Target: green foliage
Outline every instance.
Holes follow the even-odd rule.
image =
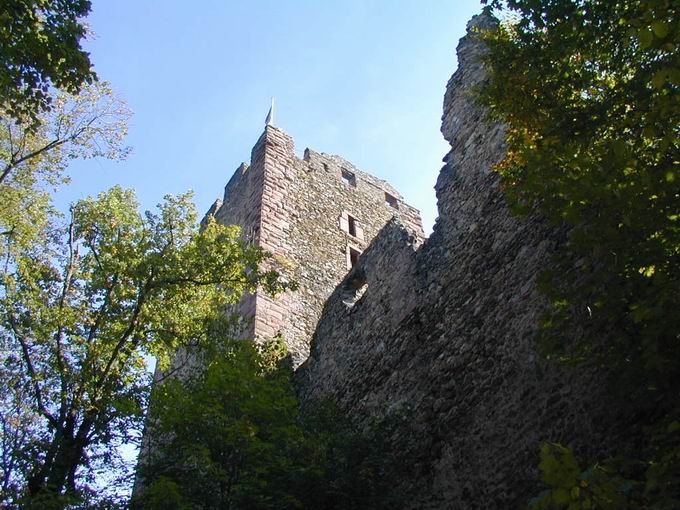
[[[153,484],[146,489],[144,496],[144,500],[145,508],[153,509],[174,510],[184,510],[192,507],[184,503],[180,488],[177,483],[165,477],[161,476],[155,480]]]
[[[680,506],[680,422],[677,417],[667,417],[649,426],[645,432],[648,439],[647,454],[645,461],[643,497],[645,501],[653,503],[652,509],[669,510]]]
[[[80,43],[88,31],[82,20],[90,11],[92,3],[88,0],[4,0],[0,9],[0,103],[11,117],[35,120],[40,113],[48,109],[51,103],[50,90],[51,85],[68,93],[77,93],[83,85],[92,83],[96,76],[91,67],[88,53],[82,50]]]
[[[130,112],[124,103],[115,97],[109,86],[105,82],[85,87],[78,96],[61,93],[57,95],[51,112],[39,115],[37,125],[18,122],[0,113],[0,258],[5,261],[8,250],[17,252],[35,243],[44,242],[44,233],[51,229],[50,222],[58,216],[52,206],[50,192],[68,180],[63,172],[70,160],[99,157],[111,159],[123,159],[129,151],[123,144]]]
[[[629,500],[634,487],[633,483],[619,476],[614,472],[601,465],[592,466],[582,471],[576,459],[570,450],[561,445],[553,443],[542,443],[541,448],[541,461],[539,465],[542,475],[542,480],[549,488],[533,499],[529,504],[529,509],[542,510],[586,510],[591,509],[614,510],[629,508]]]
[[[562,1],[550,2],[509,2],[519,20],[485,36],[491,50],[487,58],[492,80],[482,94],[493,115],[508,124],[508,155],[498,167],[511,205],[520,212],[537,207],[547,218],[570,225],[569,243],[544,287],[556,306],[547,321],[547,349],[554,355],[576,359],[595,358],[628,374],[639,371],[654,387],[666,386],[680,376],[680,316],[675,312],[680,304],[680,199],[680,146],[678,139],[680,120],[680,30],[677,1]],[[602,333],[577,346],[567,332],[583,320]]]
[[[395,444],[394,431],[407,429],[408,415],[399,413],[373,422],[359,430],[332,402],[320,402],[305,411],[302,422],[304,427],[305,439],[302,457],[306,467],[298,474],[304,501],[304,508],[315,509],[391,509],[403,507],[404,495],[395,487],[409,478],[409,465],[404,463],[406,446],[399,439]]]
[[[134,193],[117,187],[94,198],[83,199],[72,207],[70,223],[40,243],[33,243],[7,252],[10,260],[0,278],[0,329],[16,348],[3,361],[3,376],[22,392],[15,405],[28,408],[39,421],[26,447],[31,448],[30,467],[20,482],[29,501],[63,495],[72,497],[83,487],[84,475],[95,460],[108,465],[116,446],[129,440],[129,432],[140,429],[150,383],[144,356],[155,355],[164,368],[180,346],[204,342],[213,323],[220,318],[225,305],[237,302],[243,292],[252,291],[260,284],[270,293],[284,289],[273,272],[259,270],[267,255],[260,248],[242,242],[237,227],[224,227],[211,220],[199,230],[190,194],[166,198],[155,213],[140,214]]]
[[[667,422],[662,421],[648,429],[649,445],[647,458],[643,462],[628,455],[621,455],[582,469],[571,450],[561,445],[547,442],[541,445],[540,462],[541,479],[548,488],[530,501],[529,508],[539,510],[579,510],[595,509],[610,510],[648,508],[659,510],[669,510],[677,508],[680,501],[680,425],[677,421]]]
[[[173,507],[210,509],[377,508],[394,508],[396,494],[390,494],[394,460],[382,451],[386,444],[375,431],[358,432],[334,406],[326,404],[301,415],[291,383],[291,373],[283,341],[279,338],[259,347],[248,341],[227,341],[198,355],[208,367],[203,373],[184,374],[157,386],[151,407],[153,436],[158,439],[140,472],[147,488],[133,505],[145,509],[167,508],[168,502],[160,496],[171,486]]]
[[[85,87],[77,97],[62,92],[57,95],[51,111],[37,116],[34,121],[18,122],[3,113],[0,122],[0,258],[2,265],[1,297],[9,299],[11,295],[5,287],[17,273],[19,261],[36,261],[40,258],[59,264],[58,260],[49,260],[55,253],[55,246],[65,239],[61,216],[52,206],[50,192],[67,179],[63,172],[71,158],[105,157],[115,159],[124,158],[128,150],[122,143],[130,113],[122,101],[117,100],[105,82]],[[0,331],[4,349],[0,366],[0,380],[7,390],[0,399],[2,414],[0,438],[0,492],[3,503],[17,500],[26,487],[26,477],[49,448],[45,419],[36,409],[35,392],[32,377],[14,355],[22,350],[13,335],[3,326]],[[91,458],[112,456],[104,450],[95,456],[90,450]]]
[[[156,478],[154,471],[159,472],[161,477],[152,484],[152,493],[157,483],[167,484],[169,479],[179,487],[185,504],[201,504],[208,508],[266,508],[268,501],[281,500],[285,492],[286,458],[278,453],[292,447],[299,441],[298,429],[291,426],[296,412],[296,400],[289,384],[270,371],[272,359],[265,360],[253,343],[244,341],[233,343],[200,356],[208,364],[204,374],[177,377],[166,381],[155,389],[151,407],[154,418],[153,435],[159,435],[161,442],[168,436],[172,436],[167,455],[143,477],[150,479]],[[161,508],[165,508],[165,502],[160,500]]]
[[[547,357],[574,365],[585,360],[608,371],[614,391],[625,397],[636,411],[630,427],[641,432],[642,441],[627,445],[618,456],[575,476],[573,456],[567,450],[543,449],[544,481],[553,488],[535,503],[540,508],[645,508],[678,508],[678,436],[668,428],[680,415],[677,398],[680,387],[680,235],[680,5],[676,0],[552,0],[508,0],[487,2],[507,16],[501,26],[482,35],[490,50],[485,57],[491,79],[479,95],[494,119],[507,123],[508,156],[497,166],[510,207],[519,214],[537,210],[569,234],[551,269],[541,277],[541,288],[553,305],[545,317],[541,346]],[[593,477],[587,491],[579,485],[585,472]],[[619,477],[630,480],[632,492],[622,491]],[[570,480],[565,487],[556,482],[560,475]],[[625,494],[626,504],[615,498]]]

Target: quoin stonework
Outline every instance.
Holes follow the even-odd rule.
[[[402,195],[388,183],[358,169],[343,158],[306,149],[302,159],[296,157],[293,139],[281,129],[266,124],[264,131],[252,150],[250,165],[242,163],[226,185],[223,199],[216,201],[209,210],[204,221],[211,215],[220,223],[227,225],[240,225],[243,236],[272,253],[272,265],[286,280],[298,282],[299,288],[273,298],[263,291],[245,297],[237,309],[244,320],[240,334],[244,338],[268,338],[280,333],[286,341],[295,366],[304,361],[309,353],[309,344],[325,302],[374,238],[390,219],[396,218],[408,228],[415,246],[423,242],[424,236],[419,212],[404,202]]]

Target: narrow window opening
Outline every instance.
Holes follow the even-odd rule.
[[[353,237],[362,241],[364,240],[364,232],[361,224],[359,220],[351,215],[345,211],[343,211],[339,218],[339,226],[342,231],[348,234]]]
[[[348,233],[352,236],[357,237],[357,221],[354,217],[350,216],[348,216]]]
[[[355,174],[345,169],[341,169],[341,179],[344,184],[349,186],[356,187],[356,178]]]
[[[326,163],[322,163],[324,171],[328,172],[329,169],[327,164]]]
[[[351,269],[356,266],[359,257],[361,253],[360,251],[348,245],[347,252],[347,269]]]
[[[395,209],[398,209],[398,202],[397,198],[390,194],[389,193],[385,193],[385,203],[386,205]]]
[[[351,267],[353,267],[357,264],[359,256],[360,256],[360,252],[357,250],[350,248],[350,261]]]

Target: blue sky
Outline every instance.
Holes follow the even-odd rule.
[[[126,161],[116,163],[102,160],[75,162],[69,170],[73,183],[60,191],[56,201],[63,207],[72,201],[118,184],[135,189],[144,208],[153,208],[166,193],[176,194],[193,188],[199,213],[204,213],[215,199],[222,196],[224,186],[240,162],[249,160],[251,148],[262,131],[271,96],[276,96],[276,125],[294,137],[298,156],[307,148],[343,156],[358,167],[392,183],[412,205],[420,209],[428,232],[436,218],[435,181],[448,147],[439,131],[442,101],[446,83],[456,66],[455,48],[469,18],[481,10],[479,0],[373,1],[254,0],[250,1],[212,0],[193,2],[175,0],[95,0],[88,22],[96,36],[85,44],[100,77],[108,81],[134,112],[127,143],[134,149]]]

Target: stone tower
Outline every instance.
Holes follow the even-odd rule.
[[[414,243],[419,244],[424,238],[419,212],[404,202],[402,196],[389,184],[358,169],[342,158],[305,149],[303,160],[295,156],[293,139],[280,129],[268,124],[251,152],[251,165],[241,164],[226,185],[223,198],[212,205],[206,216],[213,215],[219,223],[240,225],[244,236],[273,254],[272,265],[288,280],[296,281],[300,288],[274,298],[261,291],[245,297],[239,305],[239,314],[246,319],[240,336],[248,338],[270,337],[278,333],[283,335],[296,367],[307,358],[311,338],[326,300],[356,262],[359,255],[391,218],[397,216],[412,234]]]
[[[274,298],[261,291],[245,296],[237,306],[237,313],[244,318],[239,334],[243,338],[266,338],[282,333],[296,368],[307,359],[311,339],[326,301],[379,231],[395,216],[407,228],[414,246],[422,244],[424,236],[419,212],[404,202],[402,196],[389,184],[358,169],[342,158],[306,149],[302,160],[295,156],[293,139],[280,129],[267,124],[264,131],[252,150],[250,166],[242,162],[226,185],[223,199],[215,201],[206,214],[203,223],[212,214],[220,224],[240,226],[244,237],[272,253],[271,264],[285,279],[299,283],[299,290],[286,292]],[[154,432],[153,425],[148,420],[137,466],[145,465],[149,459],[163,448],[163,437]],[[133,492],[138,494],[143,490],[144,482],[138,475]]]

